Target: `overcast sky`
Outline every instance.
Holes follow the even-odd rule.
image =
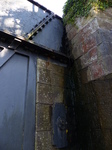
[[[54,12],[56,14],[62,17],[63,13],[62,14],[62,9],[64,5],[64,3],[68,0],[34,0],[36,1],[47,8]]]

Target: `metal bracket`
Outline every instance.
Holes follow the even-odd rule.
[[[62,148],[67,147],[68,143],[67,140],[67,136],[66,132],[67,128],[66,113],[66,110],[64,104],[60,103],[55,103],[53,109],[52,123],[53,131],[53,145],[57,147],[55,148]]]
[[[20,40],[16,38],[14,38],[14,39],[10,45],[8,47],[9,49],[16,50],[19,46],[21,44],[21,40]]]
[[[40,24],[36,24],[34,28],[30,29],[32,30],[24,36],[25,40],[29,40],[33,38],[34,36],[38,34],[38,32],[42,30],[46,25],[47,24],[53,19],[55,18],[55,14],[54,13],[50,13],[52,14],[48,15],[43,19],[38,23]]]

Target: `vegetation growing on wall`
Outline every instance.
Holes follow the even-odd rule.
[[[77,17],[81,17],[86,16],[84,17],[88,16],[89,12],[90,12],[91,8],[93,8],[97,10],[100,9],[100,10],[104,10],[109,7],[112,7],[112,0],[67,0],[67,1],[64,6],[63,9],[64,14],[63,19],[65,24],[68,23],[73,23]]]

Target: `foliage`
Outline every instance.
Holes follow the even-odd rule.
[[[94,7],[96,9],[104,10],[109,7],[112,7],[112,0],[67,0],[67,1],[64,6],[63,8],[63,12],[64,14],[63,19],[65,24],[67,23],[71,23],[75,21],[75,18],[79,17],[88,16],[89,13],[92,7]]]

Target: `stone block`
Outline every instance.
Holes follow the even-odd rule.
[[[93,63],[89,66],[91,73],[90,77],[91,75],[90,79],[93,80],[100,78],[103,76],[105,76],[104,69],[104,68],[101,62],[95,62]]]
[[[95,113],[92,117],[91,123],[91,127],[95,129],[100,129],[101,125],[100,124],[99,115],[97,111],[96,114]],[[92,108],[91,107],[91,109],[92,109]]]
[[[93,48],[85,54],[78,59],[76,61],[78,65],[79,68],[77,69],[79,70],[84,68],[88,66],[92,63],[96,61],[97,59],[97,47],[95,47]]]
[[[56,87],[64,87],[64,75],[58,75],[52,72],[51,73],[51,85],[55,86]]]
[[[105,142],[105,149],[107,150],[111,150],[112,146],[112,129],[102,129]]]
[[[39,70],[39,68],[48,69],[46,70],[51,70],[53,72],[58,74],[59,73],[63,74],[66,67],[67,66],[62,66],[59,64],[54,63],[48,60],[37,59],[37,70]]]
[[[93,77],[92,76],[90,67],[85,67],[84,69],[80,69],[79,71],[80,77],[81,82],[84,83],[88,83],[88,82],[93,80]],[[79,80],[79,82],[80,82],[80,81]]]
[[[89,74],[88,66],[87,68],[83,69],[80,71],[81,77],[82,84],[83,83],[87,83],[88,81],[88,75],[89,77],[91,76],[87,74]]]
[[[36,141],[37,145],[36,150],[54,150],[53,145],[52,147],[51,136],[51,132],[49,131],[43,131],[41,132],[36,132],[37,139],[37,143]]]
[[[89,23],[82,28],[77,34],[76,36],[75,32],[73,33],[72,31],[72,35],[69,36],[72,37],[71,40],[72,38],[71,43],[77,45],[79,44],[77,43],[81,43],[84,42],[87,37],[88,39],[88,35],[89,36],[93,33],[98,29],[98,23],[96,18],[94,19]],[[74,34],[74,39],[73,37]]]
[[[102,132],[103,131],[99,128],[100,129],[93,129],[91,130],[91,134],[92,146],[93,150],[105,150],[105,143],[104,138]]]
[[[41,131],[50,130],[51,128],[51,123],[52,109],[50,105],[38,104],[36,104],[36,131]]]
[[[81,57],[79,58],[81,63],[81,69],[85,68],[85,67],[89,66],[90,63],[89,54],[87,53],[85,54]]]
[[[107,22],[107,18],[97,18],[98,22],[100,28],[105,29],[111,30],[112,28],[112,22],[111,24],[108,20]],[[106,19],[106,20],[105,21],[105,19]]]
[[[74,45],[72,51],[72,53],[75,59],[76,59],[83,55],[84,53],[83,49],[82,49],[81,45],[77,46]]]
[[[103,30],[100,29],[96,30],[93,34],[93,35],[96,41],[97,45],[101,44],[103,40],[102,38],[101,31]]]
[[[47,62],[47,68],[46,66],[47,69],[52,71],[53,73],[58,74],[64,74],[64,71],[66,67],[62,66],[58,65],[60,64],[56,64],[49,62]]]
[[[38,83],[37,86],[37,98],[36,102],[38,103],[49,104],[53,104],[53,99],[52,95],[53,95],[52,87],[53,86],[49,85]]]
[[[91,49],[88,53],[90,61],[91,62],[93,62],[97,60],[97,51],[98,51],[97,47],[95,47]]]
[[[66,27],[66,32],[68,33],[73,27],[73,25],[71,24],[67,24]]]
[[[109,42],[105,42],[101,43],[98,47],[98,57],[101,59],[105,58],[107,56],[111,55],[112,57],[111,46]]]
[[[103,78],[106,80],[112,79],[112,73],[107,75]]]
[[[74,39],[72,38],[75,37],[77,33],[77,30],[74,26],[67,34],[68,39],[70,40]]]
[[[38,68],[37,71],[37,82],[40,83],[51,84],[51,81],[50,70],[45,69],[41,68]]]
[[[88,39],[88,36],[90,36],[92,32],[92,27],[91,29],[90,24],[88,24],[81,30],[79,31],[81,32],[77,33],[81,35],[81,41],[79,42],[84,42],[87,37]]]
[[[102,105],[98,105],[99,116],[100,118],[101,127],[104,128],[112,128],[112,103],[111,105],[109,104],[110,105],[106,104],[100,104]]]
[[[77,68],[77,72],[78,71],[82,68],[81,63],[81,59],[79,58],[75,60],[75,64]]]
[[[85,87],[85,92],[87,96],[85,97],[88,99],[88,103],[95,104],[93,103],[97,104],[97,101],[94,90],[93,89],[93,84],[94,80],[93,82],[89,82],[89,83],[84,85]]]
[[[37,69],[38,67],[41,68],[45,68],[46,70],[46,64],[47,64],[45,60],[38,58],[37,61]]]
[[[91,102],[87,104],[88,111],[88,115],[90,119],[90,124],[91,126],[90,127],[95,129],[99,129],[100,127],[99,113],[98,112],[97,103],[95,102],[95,98],[94,96],[93,101],[91,101]],[[92,96],[92,93],[91,94]]]
[[[95,35],[91,35],[82,43],[82,47],[85,54],[86,53],[92,48],[95,46],[97,46],[96,40],[94,36]]]
[[[81,38],[82,40],[81,34],[79,33],[71,40],[71,44],[76,46],[80,45],[78,44],[82,42]]]
[[[53,103],[63,103],[64,99],[64,89],[59,87],[52,86],[52,95]]]
[[[112,85],[112,81],[110,80],[103,80],[101,81],[96,81],[92,83],[93,85],[94,90],[96,94],[98,104],[100,105],[101,104],[105,104],[103,105],[107,104],[112,105],[112,100],[111,102],[112,96],[112,91],[111,93]]]
[[[92,31],[91,33],[92,33],[96,32],[99,28],[98,20],[99,19],[95,18],[89,23],[90,25],[90,27]]]
[[[111,31],[110,31],[106,29],[101,29],[101,28],[97,30],[94,34],[94,35],[97,39],[97,41],[100,45],[101,42],[111,42],[112,40],[112,38]]]
[[[104,67],[105,74],[107,75],[112,73],[112,55],[109,55],[102,60]]]

